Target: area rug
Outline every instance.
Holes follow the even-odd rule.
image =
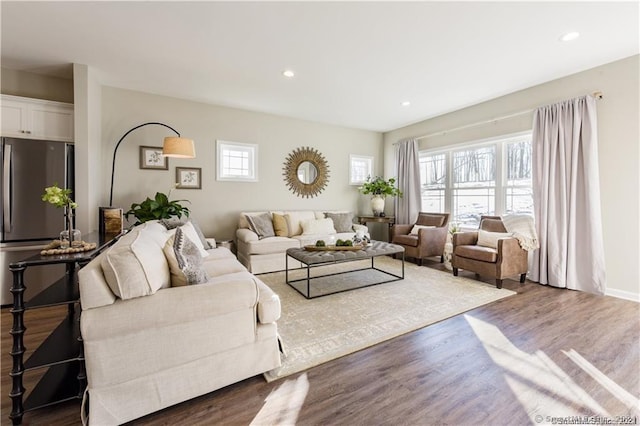
[[[281,272],[259,275],[260,279],[275,291],[281,299],[282,314],[278,322],[278,329],[286,354],[283,358],[281,367],[264,374],[268,382],[296,373],[456,315],[517,293],[506,289],[498,289],[493,285],[462,277],[454,277],[449,273],[405,262],[405,280],[371,286],[311,299],[305,298],[285,282],[285,273]],[[354,279],[373,280],[378,272],[369,270],[324,278],[326,285],[338,289]],[[370,261],[361,261],[312,268],[312,276],[370,266]],[[384,256],[376,258],[375,265],[381,269],[397,273],[401,272],[401,261]],[[304,270],[296,270],[289,279],[304,277]]]

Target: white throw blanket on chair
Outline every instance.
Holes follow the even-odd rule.
[[[505,229],[512,234],[518,240],[521,247],[527,251],[531,251],[539,248],[539,244],[536,231],[533,217],[526,214],[511,214],[502,216],[501,216]]]

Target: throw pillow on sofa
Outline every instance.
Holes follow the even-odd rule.
[[[288,226],[287,221],[284,215],[276,213],[272,213],[273,219],[273,225],[274,231],[276,236],[289,237],[289,230]]]
[[[332,234],[336,233],[333,220],[329,218],[323,219],[314,219],[303,221],[301,222],[302,228],[302,235]]]
[[[183,230],[183,227],[178,227],[174,235],[169,238],[163,249],[165,255],[168,263],[171,275],[171,283],[172,287],[204,283],[209,279],[207,274],[202,265],[202,257],[196,243],[190,239]]]
[[[145,232],[142,226],[134,229],[119,239],[105,254],[102,260],[101,265],[105,278],[112,292],[118,297],[124,300],[153,294],[162,287],[167,287],[170,280],[169,269],[166,261],[162,253],[162,247],[158,245],[151,232]]]
[[[198,236],[199,239],[202,244],[204,249],[211,249],[215,248],[207,241],[200,227],[194,219],[184,216],[180,218],[173,217],[166,219],[161,219],[159,222],[166,227],[167,230],[171,230],[184,225],[188,222],[190,222]]]
[[[335,230],[339,233],[352,232],[353,230],[353,213],[334,213],[326,212],[324,217],[331,219],[333,222]]]
[[[270,213],[264,213],[260,214],[251,215],[249,214],[245,215],[250,228],[253,232],[257,234],[259,239],[275,236],[275,232],[273,226],[271,215]]]

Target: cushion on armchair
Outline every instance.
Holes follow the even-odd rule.
[[[435,228],[435,226],[419,225],[417,224],[413,226],[410,232],[411,235],[418,235],[421,228],[422,229],[426,229]]]
[[[491,232],[480,229],[478,231],[478,236],[477,245],[497,249],[498,239],[511,237],[512,235],[511,233]]]

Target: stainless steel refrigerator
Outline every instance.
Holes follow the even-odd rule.
[[[64,212],[62,208],[57,208],[41,199],[45,187],[57,184],[61,187],[74,189],[74,153],[72,144],[61,142],[12,138],[2,138],[1,153],[2,172],[0,178],[0,192],[2,203],[0,215],[1,230],[0,235],[0,267],[2,267],[1,302],[3,306],[12,303],[13,299],[10,291],[12,280],[9,264],[38,253],[44,245],[59,237],[59,233],[65,229]],[[52,283],[64,274],[64,267],[57,266],[27,269],[25,276],[26,290],[25,299],[27,300]]]

